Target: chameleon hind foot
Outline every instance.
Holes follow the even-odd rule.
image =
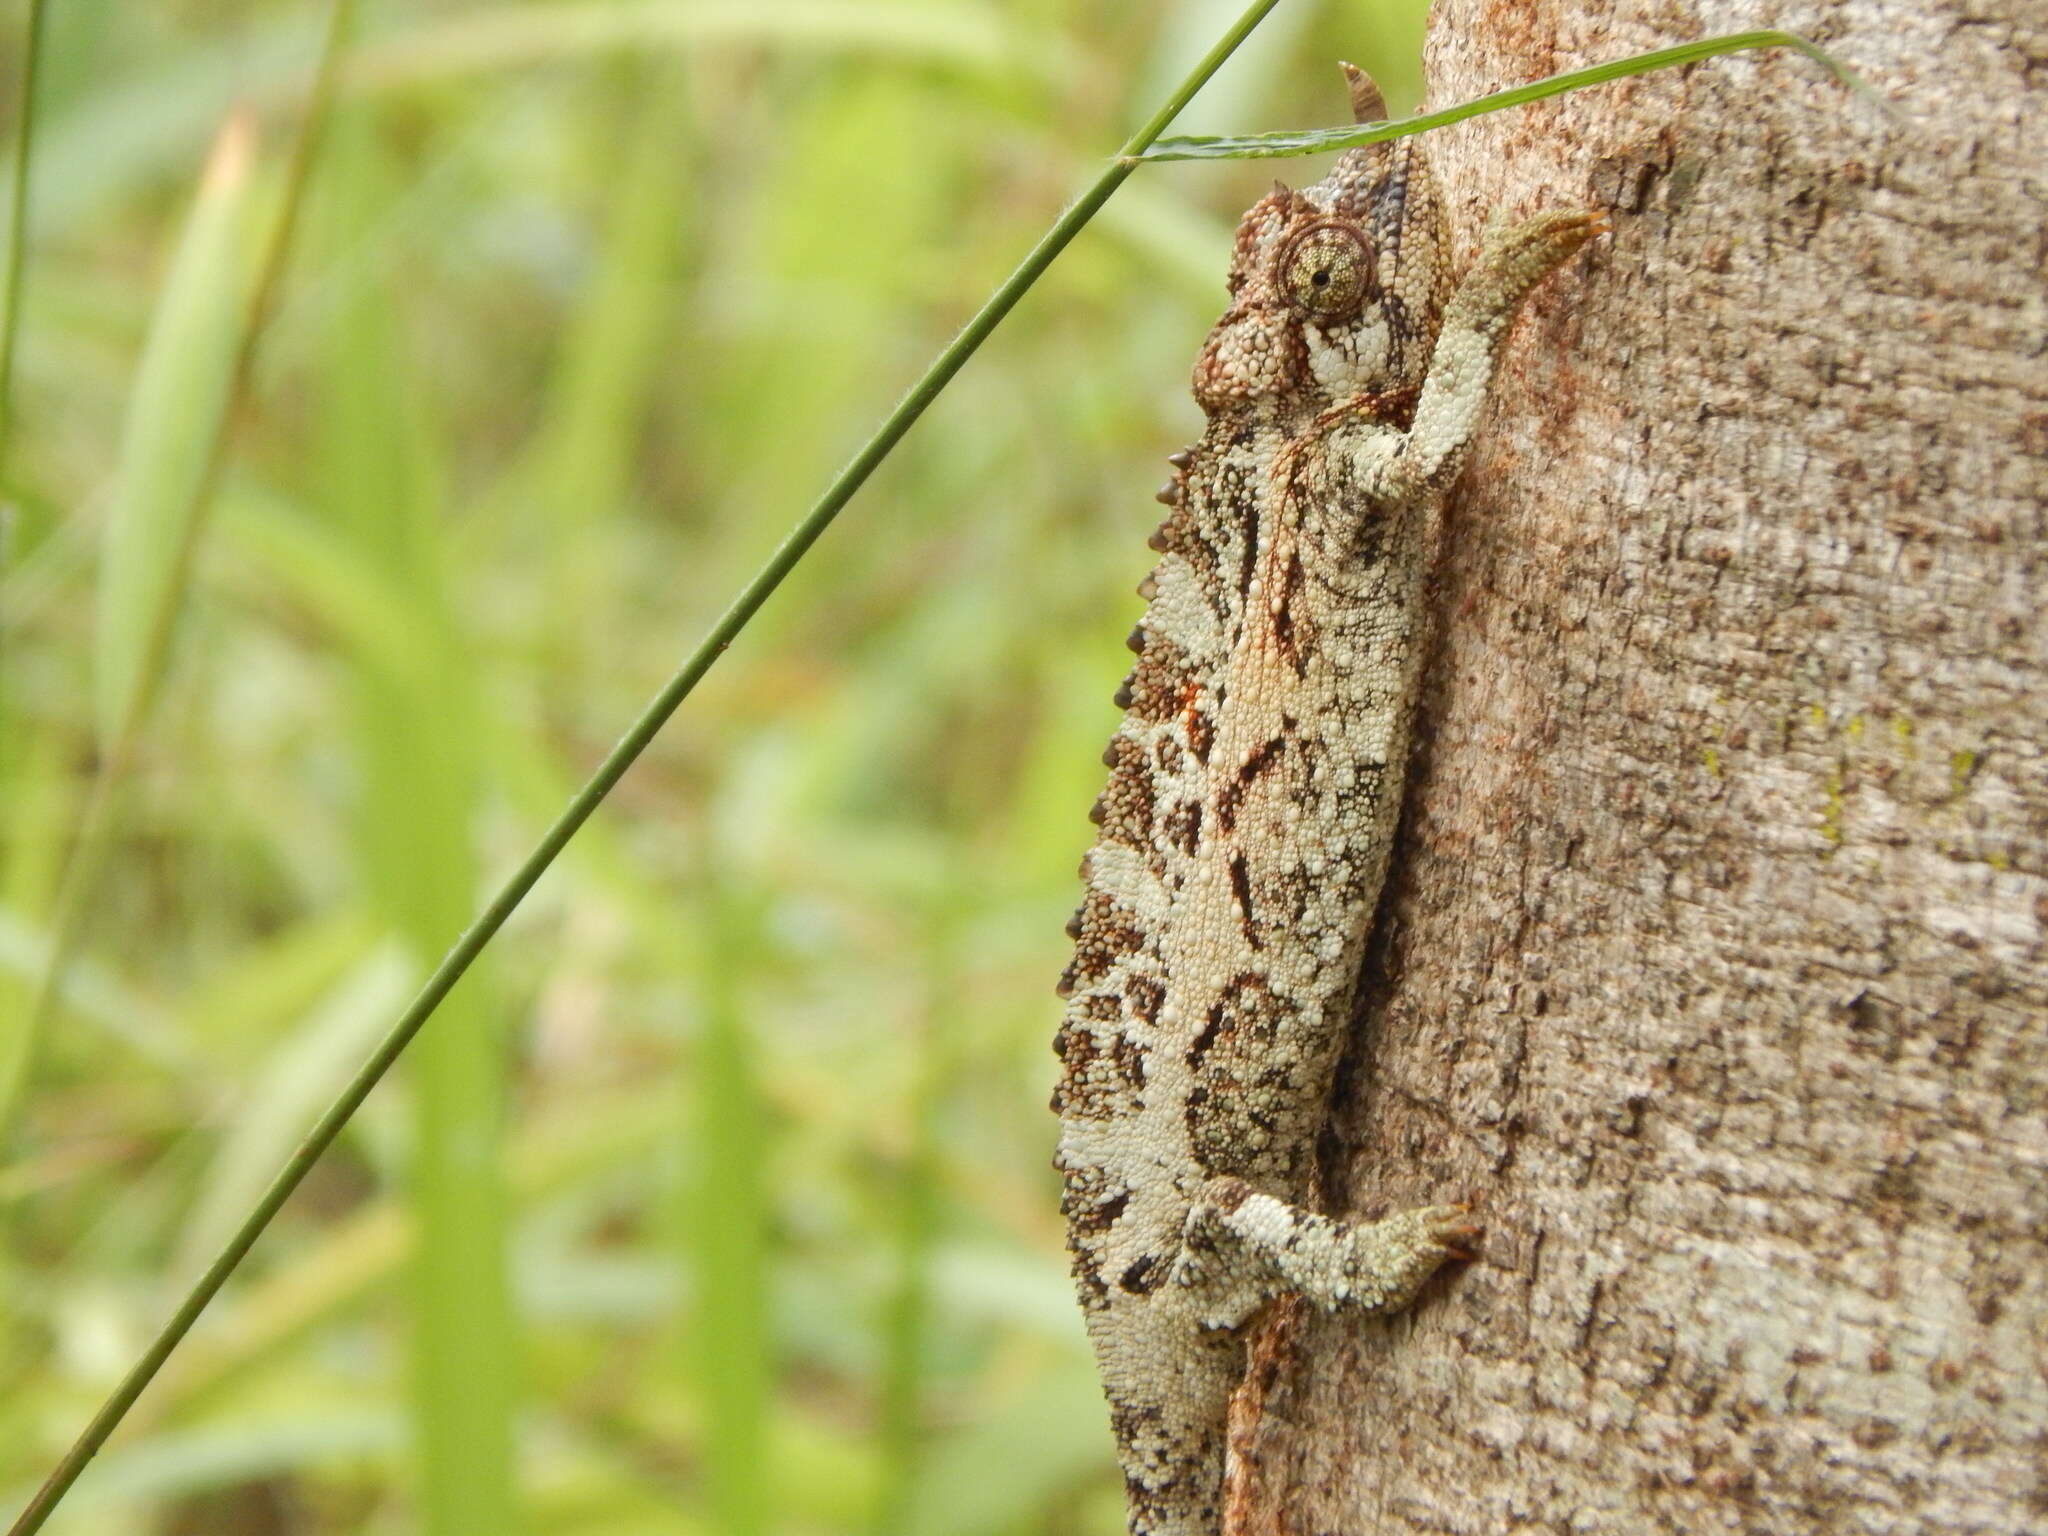
[[[1231,1178],[1212,1179],[1190,1214],[1186,1241],[1175,1277],[1180,1283],[1207,1287],[1216,1300],[1205,1308],[1204,1322],[1211,1327],[1237,1327],[1264,1301],[1285,1291],[1300,1294],[1320,1309],[1386,1313],[1403,1310],[1433,1273],[1447,1260],[1471,1258],[1471,1247],[1482,1231],[1463,1204],[1412,1208],[1372,1222],[1344,1221],[1301,1209]]]

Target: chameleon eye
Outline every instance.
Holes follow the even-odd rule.
[[[1361,236],[1346,224],[1326,222],[1312,225],[1292,238],[1282,252],[1278,264],[1279,286],[1288,300],[1307,315],[1324,323],[1343,320],[1355,313],[1371,289],[1373,277],[1373,253]]]

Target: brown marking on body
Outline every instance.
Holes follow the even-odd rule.
[[[1128,1208],[1131,1192],[1126,1186],[1111,1186],[1106,1178],[1093,1190],[1086,1192],[1071,1189],[1061,1202],[1061,1211],[1078,1229],[1092,1233],[1107,1232]]]
[[[1132,718],[1147,724],[1161,724],[1171,721],[1179,712],[1187,688],[1197,687],[1189,656],[1169,635],[1155,634],[1129,675],[1119,696]]]
[[[1200,706],[1201,689],[1199,683],[1191,682],[1186,689],[1185,728],[1190,750],[1201,765],[1207,765],[1215,736],[1215,727],[1211,715]]]
[[[1203,1058],[1214,1044],[1222,1027],[1226,1011],[1226,1004],[1220,999],[1210,1007],[1203,1027],[1190,1045],[1186,1058],[1190,1067],[1198,1068]]]
[[[1066,976],[1068,993],[1076,986],[1093,983],[1103,978],[1124,958],[1142,948],[1146,937],[1136,912],[1100,891],[1090,890],[1081,908],[1081,935]]]
[[[1199,848],[1203,816],[1202,804],[1197,800],[1184,800],[1176,803],[1160,820],[1159,827],[1161,839],[1167,845],[1190,857],[1194,856]]]
[[[1103,840],[1144,850],[1152,846],[1155,803],[1155,788],[1144,744],[1121,734],[1110,743],[1117,759],[1100,802],[1101,814],[1093,818],[1102,827]]]
[[[1279,592],[1274,601],[1272,624],[1275,644],[1298,679],[1306,675],[1306,648],[1300,642],[1297,630],[1297,595],[1306,578],[1304,566],[1298,551],[1292,551],[1283,569]]]
[[[1099,1310],[1108,1301],[1108,1285],[1101,1272],[1100,1265],[1093,1250],[1078,1245],[1073,1247],[1070,1273],[1076,1282],[1081,1304],[1084,1310]]]
[[[1154,1254],[1144,1254],[1128,1266],[1118,1281],[1119,1288],[1128,1293],[1138,1295],[1149,1294],[1165,1281],[1167,1269]]]
[[[1134,1018],[1148,1026],[1155,1023],[1159,1009],[1164,999],[1164,988],[1162,983],[1154,977],[1140,974],[1127,977],[1124,984],[1124,995]]]
[[[1241,927],[1247,942],[1253,950],[1261,950],[1264,946],[1256,930],[1247,857],[1241,852],[1233,855],[1229,864],[1229,874],[1233,892],[1240,914]]]
[[[1143,1108],[1139,1095],[1146,1078],[1144,1049],[1112,1025],[1100,1026],[1067,1022],[1055,1035],[1055,1050],[1066,1068],[1051,1097],[1054,1112],[1079,1120],[1099,1121]],[[1096,994],[1105,997],[1111,1012],[1119,1006],[1113,994]]]
[[[1285,736],[1276,736],[1268,739],[1252,752],[1240,767],[1234,779],[1224,787],[1218,798],[1217,815],[1219,828],[1226,834],[1234,832],[1238,814],[1245,796],[1256,779],[1278,760],[1287,745]]]
[[[1257,573],[1257,562],[1260,528],[1259,504],[1255,496],[1247,499],[1245,510],[1245,523],[1238,581],[1238,589],[1241,599],[1248,598],[1252,581]]]

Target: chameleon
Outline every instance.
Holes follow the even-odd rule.
[[[1150,543],[1161,559],[1138,589],[1148,605],[1129,642],[1137,663],[1115,697],[1125,714],[1104,755],[1109,783],[1090,814],[1100,832],[1082,864],[1085,898],[1068,928],[1076,949],[1060,983],[1058,1155],[1073,1274],[1111,1415],[1133,1536],[1216,1536],[1221,1527],[1228,1401],[1244,1373],[1246,1328],[1266,1303],[1286,1293],[1361,1316],[1399,1312],[1446,1259],[1467,1258],[1480,1230],[1463,1204],[1430,1205],[1355,1224],[1315,1211],[1315,1152],[1400,814],[1427,614],[1426,591],[1447,493],[1471,445],[1507,332],[1534,285],[1608,225],[1602,211],[1554,210],[1492,232],[1461,281],[1453,268],[1452,229],[1426,155],[1413,138],[1348,150],[1325,179],[1300,192],[1277,185],[1245,215],[1235,235],[1227,310],[1201,346],[1192,383],[1207,425],[1157,496],[1170,510]],[[1381,121],[1385,105],[1369,75],[1344,64],[1355,118]]]

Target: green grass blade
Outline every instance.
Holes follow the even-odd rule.
[[[53,741],[27,751],[8,739],[0,749],[0,913],[18,920],[24,928],[42,925],[53,908],[64,860],[66,828],[76,807],[73,782]],[[0,962],[0,1126],[7,1125],[6,1110],[17,1101],[31,1066],[33,1038],[25,1027],[38,979],[48,968],[45,938],[37,931],[38,953],[24,969]]]
[[[326,1465],[347,1465],[399,1457],[404,1447],[405,1427],[399,1416],[385,1408],[334,1403],[241,1421],[208,1423],[165,1434],[109,1458],[89,1500],[80,1500],[75,1527],[99,1536],[108,1531],[107,1518],[123,1503],[149,1511],[197,1494]],[[129,1529],[139,1532],[162,1527],[146,1515]]]
[[[692,1282],[686,1351],[700,1406],[699,1460],[711,1525],[728,1536],[763,1536],[771,1524],[773,1474],[765,1454],[774,1375],[769,1327],[768,1114],[741,989],[759,945],[759,920],[745,894],[714,882],[704,904],[704,945],[699,965],[704,996],[690,1111],[693,1139],[682,1233]]]
[[[136,381],[109,527],[95,677],[97,714],[105,755],[118,772],[160,685],[194,544],[213,497],[233,408],[248,386],[258,338],[293,244],[305,184],[334,93],[353,0],[335,0],[318,75],[285,173],[281,203],[259,254],[253,178],[255,119],[237,112],[222,130],[164,291]]]
[[[11,165],[7,232],[4,247],[0,247],[0,496],[11,482],[10,440],[13,417],[13,382],[28,215],[39,67],[44,53],[46,0],[28,0],[18,123]]]
[[[600,626],[618,610],[610,590],[617,573],[597,567],[598,552],[616,547],[605,534],[630,503],[634,462],[663,360],[678,319],[676,265],[684,246],[693,190],[691,82],[683,69],[666,66],[635,69],[615,141],[605,145],[616,165],[616,188],[607,208],[602,249],[566,331],[536,449],[545,532],[559,584],[551,595],[548,622],[566,630],[580,622],[587,631],[566,634],[572,654],[615,652],[617,639]]]
[[[1398,139],[1489,113],[1616,79],[1687,64],[1718,55],[1761,48],[1792,48],[1822,64],[1836,79],[1873,103],[1881,100],[1848,67],[1805,38],[1780,30],[1756,30],[1695,41],[1564,73],[1437,111],[1390,122],[1244,136],[1202,136],[1162,139],[1135,158],[1148,161],[1277,158],[1323,153]]]
[[[161,294],[132,393],[106,535],[97,631],[96,713],[103,749],[122,741],[146,712],[161,677],[202,510],[213,445],[224,428],[255,268],[255,123],[239,114],[222,128]]]
[[[925,1396],[931,1351],[932,1263],[942,1202],[939,1115],[951,1071],[950,1032],[940,1024],[962,989],[958,931],[966,909],[960,893],[948,890],[927,915],[929,965],[925,1004],[913,1034],[914,1067],[905,1113],[905,1143],[895,1190],[894,1276],[882,1319],[882,1374],[879,1391],[879,1485],[871,1528],[877,1536],[891,1536],[904,1529],[925,1455]]]
[[[362,765],[359,848],[372,904],[422,971],[473,911],[477,878],[475,841],[484,774],[473,717],[478,688],[466,654],[444,553],[440,453],[432,401],[412,382],[405,313],[386,261],[349,262],[324,311],[316,460],[317,498],[336,534],[408,609],[417,648],[393,668],[381,644],[352,653],[356,755]],[[422,1042],[410,1065],[412,1136],[408,1189],[419,1216],[409,1337],[422,1536],[511,1536],[518,1528],[512,1442],[518,1371],[506,1252],[506,1193],[500,1167],[505,1043],[485,977],[449,1001],[445,1026]],[[366,107],[341,116],[328,184],[333,206],[332,247],[343,253],[363,249],[397,188],[381,116]]]
[[[1237,53],[1229,76],[1214,83],[1184,116],[1190,131],[1241,123],[1275,77],[1290,71],[1317,19],[1315,6],[1282,6]],[[1149,100],[1167,89],[1204,50],[1218,27],[1227,24],[1233,9],[1230,0],[1185,0],[1159,11],[1156,23],[1145,31],[1147,45],[1135,100]]]

